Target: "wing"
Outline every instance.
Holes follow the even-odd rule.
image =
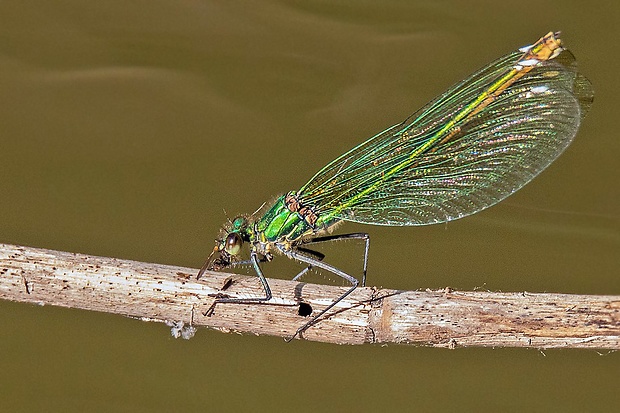
[[[451,88],[400,124],[391,127],[349,151],[323,168],[298,193],[300,202],[310,206],[327,220],[344,220],[381,225],[423,225],[444,222],[467,216],[497,203],[521,188],[557,158],[573,139],[585,114],[592,103],[593,92],[589,81],[578,73],[575,59],[570,52],[561,48],[559,38],[556,48],[545,55],[544,45],[536,48],[546,37],[537,43],[502,57]]]

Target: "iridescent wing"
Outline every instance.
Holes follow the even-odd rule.
[[[300,202],[313,208],[326,223],[337,219],[380,225],[424,225],[449,221],[472,214],[495,204],[521,188],[556,159],[571,142],[592,102],[593,94],[590,82],[579,73],[573,56],[551,32],[533,45],[502,57],[453,87],[399,124],[393,126],[349,151],[323,168],[298,193]]]

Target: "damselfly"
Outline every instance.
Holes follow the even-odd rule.
[[[330,230],[341,221],[393,226],[425,225],[451,221],[480,211],[499,202],[525,185],[557,158],[571,142],[592,102],[593,94],[590,82],[578,72],[575,58],[563,45],[558,33],[550,32],[535,43],[505,55],[454,86],[403,121],[374,136],[331,162],[317,173],[299,190],[282,195],[260,215],[240,216],[229,222],[197,277],[209,270],[218,270],[241,263],[252,264],[264,290],[264,297],[234,298],[223,294],[216,298],[208,313],[212,314],[216,304],[267,302],[273,296],[259,264],[271,260],[275,251],[308,266],[293,279],[299,279],[309,268],[317,267],[343,278],[351,287],[303,324],[291,337],[295,337],[313,325],[361,283],[355,277],[323,261],[324,255],[306,248],[312,244],[345,239],[365,240],[361,285],[365,284],[370,237],[365,233],[330,235]],[[241,262],[239,257],[244,244],[249,245],[249,260]]]

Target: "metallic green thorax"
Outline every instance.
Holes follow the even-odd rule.
[[[262,241],[270,242],[289,241],[295,241],[305,236],[316,234],[326,229],[337,221],[332,218],[326,217],[319,215],[310,207],[302,205],[294,192],[290,192],[279,197],[274,204],[256,223],[254,229],[254,236],[259,238]]]

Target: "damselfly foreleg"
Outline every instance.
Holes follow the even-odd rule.
[[[269,284],[264,276],[259,264],[260,260],[255,252],[251,252],[250,261],[264,290],[265,296],[263,297],[238,298],[224,297],[216,297],[214,301],[204,315],[209,317],[212,315],[217,304],[226,303],[249,304],[268,301],[272,298],[272,293]]]

